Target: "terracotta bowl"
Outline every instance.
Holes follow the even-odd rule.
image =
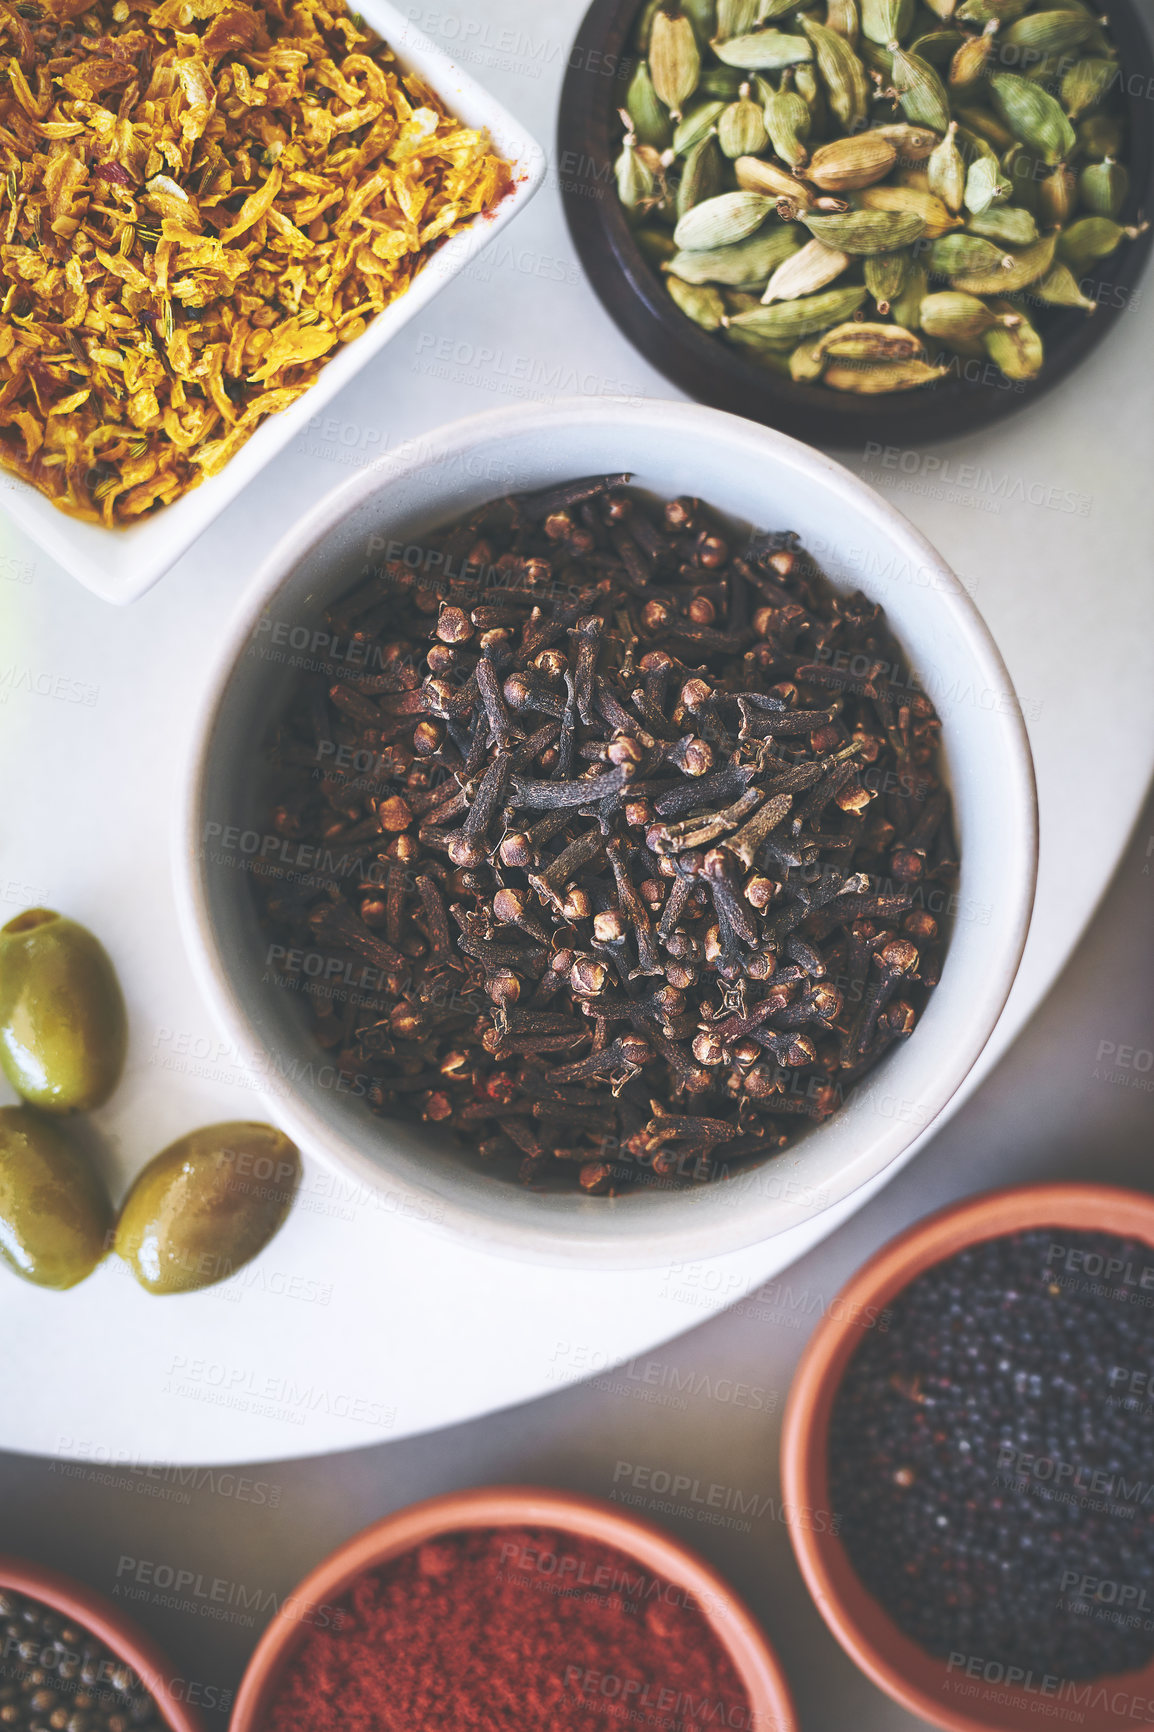
[[[1095,1231],[1138,1239],[1154,1247],[1154,1196],[1105,1186],[1067,1183],[1019,1187],[992,1192],[937,1212],[885,1246],[845,1285],[810,1341],[794,1379],[784,1421],[782,1449],[783,1496],[787,1502],[829,1509],[827,1438],[832,1408],[843,1373],[866,1325],[922,1272],[976,1243],[1022,1230]],[[862,1585],[838,1537],[793,1527],[789,1529],[799,1565],[821,1614],[839,1643],[874,1682],[908,1710],[951,1732],[1019,1732],[1042,1725],[1069,1724],[1090,1732],[1137,1732],[1154,1727],[1154,1666],[1086,1683],[1045,1687],[1039,1677],[1024,1686],[996,1663],[967,1670],[931,1656],[899,1630],[877,1600]]]
[[[0,1554],[0,1587],[33,1598],[89,1632],[137,1673],[153,1696],[158,1709],[171,1732],[204,1732],[204,1724],[188,1699],[198,1697],[211,1707],[211,1692],[177,1675],[170,1661],[146,1633],[116,1606],[83,1584],[59,1572],[7,1554]]]
[[[261,1732],[282,1673],[310,1627],[304,1616],[310,1606],[329,1605],[347,1591],[357,1578],[436,1536],[465,1529],[509,1526],[553,1528],[616,1548],[692,1594],[728,1652],[752,1705],[749,1725],[758,1732],[796,1732],[797,1724],[788,1687],[779,1663],[754,1618],[721,1576],[658,1527],[621,1513],[616,1506],[599,1500],[545,1488],[497,1486],[449,1494],[410,1506],[357,1533],[312,1571],[278,1610],[252,1656],[237,1695],[229,1732]]]

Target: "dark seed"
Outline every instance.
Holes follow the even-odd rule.
[[[1149,1289],[1154,1282],[1154,1248],[1104,1233],[1037,1230],[985,1241],[930,1269],[901,1293],[876,1331],[864,1332],[836,1397],[829,1433],[830,1494],[848,1554],[864,1584],[906,1634],[940,1658],[956,1653],[1062,1680],[1093,1679],[1146,1666],[1154,1656],[1154,1397],[1149,1393]]]
[[[428,538],[428,578],[387,566],[328,611],[333,634],[358,634],[357,678],[303,678],[268,737],[269,825],[287,846],[255,883],[276,955],[321,954],[322,972],[285,979],[309,1008],[316,1041],[343,1078],[366,1077],[373,1108],[462,1135],[523,1183],[602,1194],[727,1176],[739,1162],[763,1161],[839,1107],[848,1089],[913,1029],[939,973],[946,934],[908,917],[948,905],[958,865],[938,770],[938,721],[874,603],[832,590],[790,533],[746,538],[694,497],[657,505],[616,477],[591,477],[491,504]],[[568,1099],[543,1080],[557,1071],[570,1078]],[[293,857],[332,862],[302,878]],[[371,763],[367,776],[337,768]]]

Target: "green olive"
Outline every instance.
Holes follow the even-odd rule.
[[[286,1136],[267,1124],[232,1121],[204,1127],[181,1138],[157,1155],[138,1176],[123,1206],[116,1231],[115,1249],[144,1287],[157,1295],[193,1291],[225,1279],[262,1250],[286,1219],[300,1179],[300,1153]]]
[[[97,1174],[56,1124],[27,1107],[0,1108],[0,1255],[14,1271],[35,1284],[56,1289],[68,1289],[89,1275],[107,1249],[112,1221],[111,1205]]]
[[[110,1097],[124,1065],[127,1033],[124,1001],[111,961],[99,941],[83,926],[46,908],[23,911],[0,930],[0,1066],[16,1090],[29,1102],[49,1112],[64,1113],[98,1107]]]

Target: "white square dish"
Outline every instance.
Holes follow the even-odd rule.
[[[358,12],[393,50],[400,67],[425,79],[453,114],[468,125],[488,133],[496,149],[512,166],[512,187],[490,214],[476,217],[465,230],[450,238],[418,271],[409,289],[375,318],[362,335],[342,347],[322,369],[315,383],[292,405],[264,421],[223,470],[145,520],[116,530],[69,517],[30,484],[0,468],[0,508],[72,575],[104,600],[121,605],[135,600],[164,575],[254,477],[388,342],[518,214],[542,182],[546,162],[540,146],[513,116],[411,24],[388,0],[358,0]]]

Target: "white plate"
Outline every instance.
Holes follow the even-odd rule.
[[[490,215],[480,216],[446,242],[418,272],[408,290],[378,315],[361,336],[337,349],[308,390],[285,410],[266,419],[222,471],[148,518],[126,528],[110,529],[66,516],[33,486],[0,468],[0,505],[48,554],[103,599],[120,604],[134,601],[164,574],[250,482],[278,454],[307,428],[365,365],[455,277],[462,272],[527,204],[546,172],[543,152],[523,126],[430,40],[386,0],[359,0],[360,13],[394,51],[399,65],[425,79],[455,116],[474,128],[487,130],[497,150],[513,167],[513,187]]]
[[[554,186],[581,168],[563,157],[525,217],[396,340],[248,490],[163,583],[128,611],[106,609],[13,529],[0,542],[0,906],[48,900],[95,927],[115,954],[129,995],[133,1034],[128,1078],[98,1120],[107,1172],[121,1186],[147,1156],[192,1125],[262,1111],[242,1053],[229,1052],[189,974],[172,904],[166,817],[175,767],[238,592],[283,528],[370,453],[511,397],[674,394],[620,337],[580,277]],[[798,1233],[690,1270],[587,1275],[503,1262],[450,1245],[326,1191],[327,1175],[310,1167],[304,1206],[248,1278],[193,1298],[150,1300],[110,1266],[72,1294],[54,1295],[2,1278],[0,1448],[172,1462],[255,1461],[342,1448],[469,1419],[649,1349],[769,1278],[866,1200],[863,1191]],[[972,1081],[992,1067],[1064,964],[1110,876],[1139,810],[1154,760],[1154,587],[1147,576],[1154,535],[1154,418],[1138,385],[1140,361],[1154,349],[1154,296],[1145,293],[1086,364],[1030,413],[978,436],[918,451],[858,451],[848,461],[910,517],[965,581],[993,631],[1023,704],[1038,776],[1041,828],[1039,891],[1024,959],[1007,1008]],[[523,0],[485,0],[467,13],[420,2],[417,20],[490,85],[540,138],[551,135],[557,90],[584,1],[543,4],[526,23]],[[1148,1045],[1142,1029],[1103,1024],[1095,1039]],[[1089,1088],[1094,1046],[1082,1053]]]

